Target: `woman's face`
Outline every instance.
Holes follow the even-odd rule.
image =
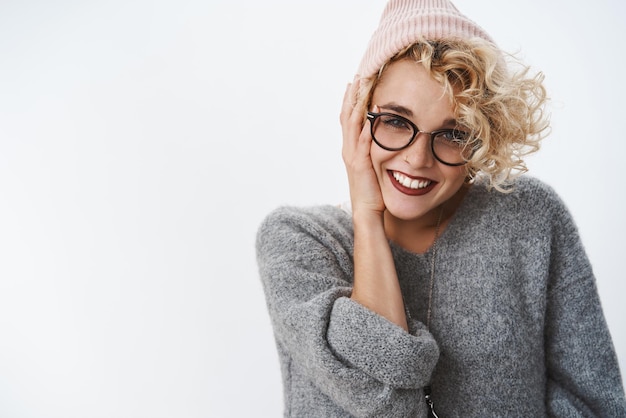
[[[429,213],[454,196],[460,189],[466,177],[466,169],[462,166],[448,166],[441,163],[433,156],[430,145],[430,135],[425,132],[441,129],[458,128],[454,116],[452,104],[442,85],[432,79],[422,65],[408,60],[401,60],[391,64],[386,68],[380,81],[374,90],[370,110],[397,114],[410,120],[419,128],[420,132],[413,143],[407,148],[397,151],[384,150],[372,141],[371,150],[371,158],[381,189],[385,205],[390,215],[400,220],[408,221],[418,219]]]

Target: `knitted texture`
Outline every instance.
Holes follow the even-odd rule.
[[[382,65],[402,49],[421,39],[434,40],[444,38],[471,38],[478,37],[493,43],[491,37],[477,24],[459,12],[457,8],[448,0],[390,0],[384,10],[378,28],[374,33],[364,54],[357,73],[362,77],[367,77],[378,72]]]
[[[276,209],[263,221],[257,236],[258,263],[283,373],[285,417],[427,417],[422,387],[430,382],[436,409],[440,417],[626,417],[626,403],[616,356],[599,301],[594,276],[573,221],[562,202],[551,189],[535,179],[520,176],[512,193],[504,194],[491,190],[482,182],[475,183],[438,241],[430,332],[425,328],[432,251],[417,255],[391,244],[400,286],[410,316],[408,332],[350,299],[353,276],[353,231],[350,213],[333,206]]]

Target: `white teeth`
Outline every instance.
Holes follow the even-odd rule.
[[[412,179],[400,173],[394,171],[393,176],[397,181],[405,187],[413,189],[421,189],[425,188],[431,184],[431,181],[426,180],[422,180]]]

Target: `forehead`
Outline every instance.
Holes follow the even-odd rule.
[[[387,66],[373,92],[372,104],[384,109],[386,105],[392,104],[405,108],[415,117],[414,121],[418,123],[431,120],[435,124],[454,117],[454,109],[453,104],[443,85],[434,79],[428,72],[421,63],[416,62],[406,59],[391,63]]]

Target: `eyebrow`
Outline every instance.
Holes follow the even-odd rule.
[[[408,118],[414,118],[414,113],[410,109],[394,102],[393,102],[378,106],[382,109],[387,109],[394,112],[407,117]],[[455,128],[458,124],[456,118],[451,118],[449,119],[445,119],[441,125],[443,127],[454,126]]]
[[[412,117],[414,116],[413,112],[409,109],[405,107],[394,102],[392,102],[387,104],[378,106],[382,109],[388,109],[397,113],[408,117]]]

